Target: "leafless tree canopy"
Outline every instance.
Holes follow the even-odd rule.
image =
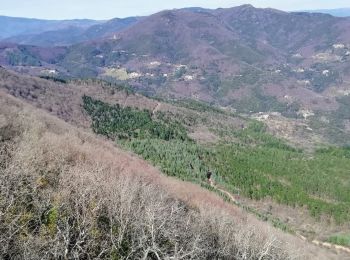
[[[96,155],[96,147],[75,130],[65,130],[42,121],[39,116],[27,114],[20,109],[14,112],[3,108],[0,114],[0,258],[7,259],[291,259],[280,242],[272,236],[265,235],[253,227],[244,226],[227,214],[214,210],[192,207],[172,197],[160,187],[145,178],[129,175],[121,174],[117,163],[105,164]]]

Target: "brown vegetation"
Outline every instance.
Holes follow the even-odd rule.
[[[243,124],[245,120],[235,117],[227,116],[223,114],[214,114],[207,112],[202,112],[161,102],[136,94],[129,94],[112,86],[106,86],[93,80],[89,81],[78,81],[68,84],[63,84],[35,77],[19,74],[0,67],[0,89],[33,105],[49,112],[49,113],[77,126],[86,128],[90,128],[90,120],[83,111],[82,107],[82,97],[86,95],[110,104],[118,104],[123,107],[135,107],[141,109],[146,109],[152,111],[169,113],[182,120],[191,128],[190,131],[194,133],[194,139],[202,141],[209,141],[217,138],[212,132],[208,133],[208,129],[204,128],[201,120],[206,120],[208,124],[219,128],[222,124],[229,128],[235,128]]]
[[[300,241],[282,234],[247,216],[239,210],[224,202],[218,197],[196,186],[162,176],[156,170],[137,158],[122,152],[107,143],[49,116],[43,114],[1,93],[0,130],[0,209],[0,251],[3,258],[8,259],[74,259],[86,258],[173,259],[287,259],[302,258],[303,254],[295,249],[303,250]],[[310,245],[310,252],[304,257],[311,259],[325,252],[316,252]]]

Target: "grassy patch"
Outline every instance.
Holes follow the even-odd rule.
[[[344,246],[350,246],[350,234],[346,234],[348,235],[338,235],[332,236],[327,240],[331,243]]]

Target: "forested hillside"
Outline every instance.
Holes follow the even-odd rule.
[[[53,77],[64,80],[97,78],[112,83],[127,85],[135,92],[149,96],[166,100],[189,99],[203,102],[253,118],[260,117],[277,133],[286,129],[279,130],[281,125],[288,125],[288,132],[282,136],[293,141],[301,139],[307,134],[307,147],[316,143],[324,143],[340,145],[350,145],[350,123],[346,108],[349,94],[350,46],[350,18],[336,17],[326,14],[302,12],[285,12],[269,8],[256,8],[250,5],[243,5],[232,8],[214,10],[197,8],[190,8],[163,11],[146,17],[136,18],[115,19],[83,29],[70,28],[56,31],[46,32],[31,36],[21,35],[12,43],[4,42],[0,44],[0,64],[21,73],[45,77]],[[277,116],[278,122],[269,119]],[[298,128],[305,126],[303,132]],[[25,45],[33,44],[41,46]]]
[[[307,250],[301,241],[275,230],[261,222],[254,220],[244,212],[223,201],[217,196],[196,186],[165,177],[144,162],[116,148],[111,144],[33,108],[0,92],[1,109],[0,113],[0,257],[6,259],[88,259],[92,258],[107,259],[168,259],[223,259],[227,258],[244,259],[306,259],[310,257],[334,257],[335,255],[311,246]]]
[[[153,126],[160,123],[156,117],[152,118],[146,111],[142,112],[131,108],[112,107],[99,101],[84,96],[84,107],[92,117],[92,127],[96,133],[108,136],[124,147],[128,148],[148,160],[161,167],[162,171],[169,175],[200,183],[205,182],[207,171],[213,171],[217,182],[224,186],[233,193],[239,188],[244,195],[252,199],[273,198],[276,202],[293,206],[306,206],[309,210],[310,214],[316,218],[327,216],[329,220],[338,223],[348,222],[350,215],[350,190],[347,180],[350,167],[350,154],[348,148],[330,148],[317,150],[311,155],[290,146],[283,141],[274,137],[267,133],[263,123],[251,122],[247,128],[240,130],[232,130],[224,134],[235,137],[235,142],[226,142],[208,145],[200,144],[186,137],[185,126],[179,125],[171,127],[172,133],[165,127],[155,127],[159,132],[152,132]],[[140,115],[144,116],[144,120],[140,120]],[[175,135],[177,128],[180,134]],[[161,113],[160,118],[165,117]],[[122,134],[131,133],[127,136]],[[135,135],[135,131],[140,134]]]

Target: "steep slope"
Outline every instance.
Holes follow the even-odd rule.
[[[120,86],[97,80],[79,80],[70,82],[66,84],[31,76],[23,75],[5,69],[0,67],[0,89],[16,97],[23,99],[33,105],[46,110],[52,114],[66,121],[82,127],[90,127],[90,120],[88,116],[84,111],[82,107],[83,103],[83,96],[89,96],[103,101],[109,104],[114,105],[118,104],[123,107],[134,107],[143,110],[145,109],[154,113],[158,112],[169,113],[177,116],[187,121],[193,133],[200,133],[202,125],[195,122],[198,121],[205,120],[219,128],[223,123],[226,127],[239,128],[245,125],[246,120],[223,111],[212,108],[203,104],[194,104],[188,103],[172,104],[152,99],[130,92],[127,88]]]
[[[137,258],[158,255],[163,257],[172,256],[184,256],[197,259],[235,256],[240,260],[243,254],[249,258],[286,259],[346,259],[344,255],[337,255],[309,244],[302,240],[282,233],[247,215],[237,208],[225,202],[219,197],[197,186],[165,177],[155,169],[139,159],[116,148],[111,144],[48,115],[0,92],[0,100],[2,105],[0,109],[0,138],[1,204],[2,212],[0,216],[1,242],[0,253],[4,258],[25,257],[49,259],[53,257],[95,257],[104,258],[130,256]],[[140,233],[144,234],[140,241]]]
[[[244,201],[243,205],[266,221],[291,232],[301,233],[310,240],[316,239],[324,241],[341,230],[348,230],[349,192],[348,186],[343,181],[349,169],[349,158],[346,150],[336,148],[313,151],[311,155],[288,145],[282,140],[268,134],[263,125],[202,104],[189,101],[175,102],[171,104],[130,93],[125,88],[95,80],[71,82],[67,84],[26,76],[0,69],[0,88],[6,92],[73,124],[95,132],[117,142],[120,147],[137,153],[168,175],[206,186],[205,181],[206,170],[210,169],[214,171],[217,193],[221,190],[237,195],[238,190],[242,197],[236,197],[239,202]],[[308,148],[312,146],[305,139],[305,125],[301,124],[299,129],[294,131],[300,131],[304,134],[297,140]],[[328,223],[327,228],[319,229],[323,222],[317,219],[321,217]],[[281,136],[282,131],[278,130],[274,135]],[[267,197],[274,199],[265,201]]]

